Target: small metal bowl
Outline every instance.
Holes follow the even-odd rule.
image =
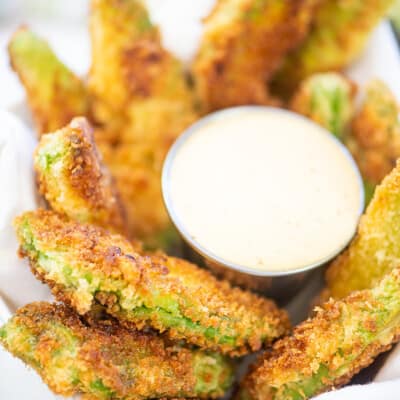
[[[188,128],[175,142],[168,153],[163,166],[162,177],[162,189],[164,202],[169,215],[176,228],[188,246],[186,254],[188,258],[197,263],[208,267],[218,276],[228,280],[234,284],[263,294],[282,302],[289,301],[299,290],[313,271],[318,268],[323,266],[343,250],[348,243],[339,248],[316,263],[305,265],[295,269],[286,271],[266,271],[258,270],[226,261],[211,252],[195,241],[180,222],[175,212],[169,192],[170,170],[176,154],[183,144],[204,125],[216,120],[222,119],[231,114],[252,111],[262,112],[264,111],[282,113],[289,113],[301,119],[306,119],[309,124],[314,122],[298,114],[282,109],[260,106],[239,106],[215,112],[201,119]],[[355,162],[347,148],[329,132],[325,132],[334,141],[350,161],[357,175],[360,189],[360,204],[358,217],[362,214],[364,207],[364,194],[362,177]],[[317,125],[321,129],[325,129]]]

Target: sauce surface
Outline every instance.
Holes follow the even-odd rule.
[[[346,245],[355,232],[362,206],[362,186],[360,177],[352,159],[346,151],[329,133],[310,121],[289,112],[265,108],[239,109],[218,114],[199,125],[176,144],[169,161],[167,176],[168,187],[164,189],[169,210],[176,225],[196,246],[217,258],[250,269],[269,271],[284,271],[297,269],[329,259]]]

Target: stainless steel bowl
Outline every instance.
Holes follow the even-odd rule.
[[[215,112],[199,120],[185,131],[175,142],[171,148],[165,160],[162,173],[162,187],[164,202],[169,215],[176,228],[190,249],[187,253],[189,259],[206,266],[212,270],[216,275],[227,279],[236,285],[259,292],[281,301],[286,301],[293,297],[304,284],[306,280],[315,269],[323,266],[346,247],[347,243],[322,259],[315,263],[307,265],[288,271],[266,271],[258,270],[226,261],[212,253],[194,240],[179,221],[174,209],[169,192],[170,172],[171,166],[178,151],[183,144],[204,125],[216,120],[224,118],[230,114],[252,111],[262,112],[266,110],[281,113],[290,113],[298,118],[305,119],[305,117],[283,109],[260,106],[241,106]],[[364,194],[362,178],[356,164],[347,148],[337,139],[326,130],[327,135],[335,142],[350,161],[358,177],[360,192],[360,198],[359,217],[362,213],[364,208]],[[314,122],[307,119],[309,124]]]

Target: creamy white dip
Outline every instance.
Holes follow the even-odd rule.
[[[164,194],[171,216],[178,227],[196,246],[225,261],[251,269],[271,271],[284,271],[297,269],[329,259],[347,244],[355,232],[362,206],[363,192],[361,180],[354,162],[343,146],[326,131],[312,122],[295,114],[277,109],[254,107],[226,111],[197,125],[177,142],[169,156],[164,175]]]

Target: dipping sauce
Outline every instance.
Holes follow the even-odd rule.
[[[178,139],[168,155],[163,172],[163,189],[165,201],[172,220],[187,241],[204,255],[224,264],[240,266],[246,270],[278,272],[296,270],[327,261],[343,249],[354,235],[363,206],[363,186],[357,167],[347,150],[328,132],[311,121],[291,112],[273,108],[252,106],[234,108],[213,114],[196,123]]]

